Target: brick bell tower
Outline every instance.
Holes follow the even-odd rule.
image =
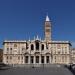
[[[51,22],[47,14],[45,22],[45,40],[47,41],[51,41]]]

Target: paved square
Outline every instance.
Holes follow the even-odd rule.
[[[18,68],[13,68],[6,70],[0,70],[0,75],[73,75],[67,68],[61,67],[56,67],[42,68],[43,67],[39,68],[28,68],[20,67],[16,67]]]

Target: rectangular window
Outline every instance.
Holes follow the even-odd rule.
[[[24,49],[26,48],[22,48],[22,51],[26,50]]]
[[[12,50],[12,48],[9,49]]]
[[[7,48],[7,53],[9,53],[9,48]]]
[[[60,54],[60,51],[58,51],[58,54]]]
[[[39,56],[36,56],[36,63],[39,63]]]
[[[65,50],[65,54],[67,54],[67,50]]]
[[[26,56],[25,59],[25,63],[28,63],[28,56]]]
[[[12,48],[10,48],[10,54],[12,54]]]
[[[23,61],[23,56],[21,58]]]
[[[7,55],[7,59],[8,61],[8,57]]]
[[[10,60],[12,60],[12,56],[10,56]]]
[[[49,56],[46,56],[46,63],[49,63]]]
[[[41,63],[44,63],[44,56],[41,56]]]

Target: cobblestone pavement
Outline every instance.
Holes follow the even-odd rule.
[[[5,70],[0,70],[0,75],[73,75],[67,68],[63,67],[55,67],[43,68],[44,67],[40,68],[31,68],[17,67],[18,68],[14,67],[16,68],[12,68]]]

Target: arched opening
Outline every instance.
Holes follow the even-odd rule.
[[[14,48],[17,48],[17,44],[14,44]]]
[[[42,43],[41,48],[43,51],[44,49],[44,45]]]
[[[49,56],[46,56],[46,63],[49,63],[50,59],[49,61]]]
[[[34,63],[34,56],[31,56],[31,63]]]
[[[41,56],[41,63],[44,63],[44,56]]]
[[[26,41],[26,49],[28,49],[28,43]]]
[[[25,63],[28,63],[29,56],[25,56]]]
[[[39,41],[34,42],[36,43],[36,50],[39,50]]]
[[[31,44],[31,50],[34,50],[34,46],[35,45]]]
[[[36,63],[39,63],[39,56],[36,56]]]

